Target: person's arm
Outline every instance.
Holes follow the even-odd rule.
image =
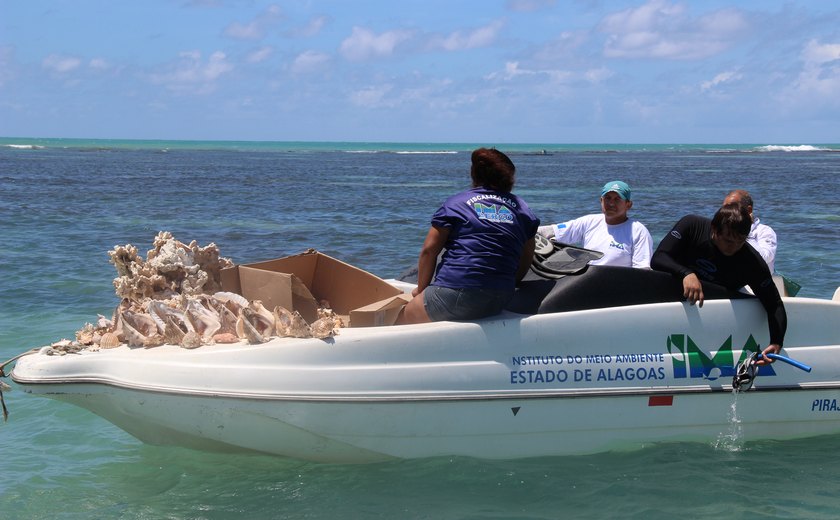
[[[756,249],[771,270],[774,265],[777,247],[777,237],[775,232],[769,226],[761,225],[757,229],[757,234],[755,240],[750,243]]]
[[[438,256],[445,245],[449,235],[449,228],[431,226],[429,230],[422,246],[418,262],[418,280],[417,287],[412,291],[412,295],[416,296],[426,288],[431,282],[434,274]]]
[[[640,223],[636,222],[640,229],[634,238],[631,267],[645,269],[650,269],[651,259],[653,251],[652,246],[652,239],[650,234],[646,227]]]
[[[555,225],[547,225],[545,226],[539,226],[537,231],[541,235],[548,239],[555,238]]]
[[[582,223],[585,217],[580,218],[552,225],[553,237],[558,242],[569,244],[584,244],[585,238],[585,227]]]
[[[778,302],[769,304],[764,306],[767,313],[769,333],[770,333],[770,344],[761,352],[766,355],[770,353],[779,354],[781,351],[787,324],[786,312],[783,304],[779,298]],[[774,362],[768,358],[764,357],[756,363],[762,365]]]
[[[769,271],[769,268],[756,257],[755,264],[762,264],[751,268],[750,271],[759,273],[749,285],[753,292],[759,299],[767,314],[770,344],[763,350],[763,354],[773,353],[778,354],[782,349],[787,326],[787,320],[786,311],[782,299]],[[773,362],[766,357],[756,363],[760,365],[767,364]]]
[[[682,280],[683,294],[691,305],[697,304],[702,307],[704,299],[702,285],[697,275],[689,268],[677,260],[677,254],[683,247],[689,247],[686,243],[691,235],[688,219],[684,216],[662,240],[656,250],[651,260],[651,269],[667,272]]]
[[[532,238],[524,243],[522,253],[520,258],[519,265],[516,276],[516,281],[519,282],[527,273],[532,263],[535,249],[535,238]]]

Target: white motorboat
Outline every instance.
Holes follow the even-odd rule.
[[[755,371],[748,359],[769,342],[766,315],[757,299],[707,286],[707,301],[701,309],[680,301],[679,285],[664,273],[613,267],[590,267],[577,274],[549,280],[534,276],[519,290],[509,312],[477,322],[441,322],[418,325],[345,328],[329,339],[276,337],[264,344],[215,344],[189,350],[170,344],[148,349],[128,346],[57,356],[47,347],[18,359],[11,376],[27,392],[68,402],[92,411],[145,442],[211,450],[244,450],[326,462],[360,462],[453,455],[497,459],[579,454],[637,448],[659,442],[684,441],[715,442],[734,434],[741,440],[786,439],[840,433],[840,301],[785,297],[789,325],[783,354],[813,368],[810,373],[780,361]]]

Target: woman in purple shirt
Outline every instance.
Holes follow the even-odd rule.
[[[471,158],[472,189],[448,198],[432,217],[431,225],[422,247],[418,263],[418,284],[412,293],[414,297],[405,307],[397,321],[400,324],[447,320],[474,320],[499,313],[511,298],[517,282],[527,273],[535,248],[535,236],[539,222],[523,200],[511,193],[515,179],[515,166],[505,154],[495,149],[480,148],[473,152]],[[446,248],[439,265],[435,266],[438,256]]]

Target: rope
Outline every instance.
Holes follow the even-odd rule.
[[[41,347],[37,347],[29,350],[17,355],[10,359],[0,364],[0,377],[9,377],[4,373],[4,368],[9,364],[24,356],[31,354],[36,353],[41,350]]]
[[[35,348],[24,352],[0,364],[0,377],[8,377],[4,370],[7,365],[24,356],[38,352],[41,348]],[[3,394],[4,385],[8,389],[12,388],[0,381],[0,406],[2,406],[3,422],[7,422],[9,414]]]

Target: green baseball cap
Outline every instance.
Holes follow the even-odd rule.
[[[622,181],[611,181],[605,184],[601,192],[602,197],[608,193],[612,191],[617,193],[622,199],[627,201],[631,200],[631,190],[628,184]]]

